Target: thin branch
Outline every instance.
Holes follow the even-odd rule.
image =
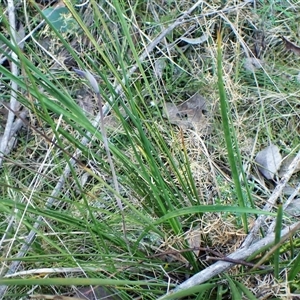
[[[231,262],[229,263],[244,265],[250,267],[255,267],[255,264],[244,261],[245,260],[234,259],[227,257],[215,257],[207,256],[206,259],[206,261],[212,260],[216,261],[220,261]],[[259,265],[261,266],[256,267],[263,270],[265,270],[268,268],[264,266]]]
[[[271,211],[280,195],[282,195],[283,190],[285,186],[294,172],[294,171],[297,167],[300,161],[300,150],[297,155],[292,162],[289,167],[287,171],[277,185],[272,194],[268,200],[267,203],[263,209],[265,211]],[[252,242],[256,237],[258,232],[261,227],[261,226],[264,221],[268,217],[264,215],[260,215],[256,221],[253,227],[241,246],[241,248],[247,248]]]
[[[260,260],[255,264],[251,270],[252,271],[253,271],[261,266],[276,250],[278,250],[285,241],[285,239],[281,239],[279,242],[274,245],[273,246],[270,250],[268,250]]]
[[[84,271],[98,272],[102,272],[103,270],[102,268],[96,267],[72,267],[74,268],[69,267],[65,268],[66,267],[60,267],[56,268],[44,268],[34,269],[17,272],[14,274],[12,274],[4,276],[4,278],[11,278],[21,276],[28,276],[38,274],[42,274],[46,275],[46,274],[73,273],[81,273]]]
[[[294,199],[296,197],[299,195],[300,187],[300,182],[298,185],[290,196],[287,200],[283,205],[283,210],[285,210],[288,206]],[[270,226],[269,226],[267,234],[269,234],[273,232],[275,227],[276,221],[276,219],[275,218]],[[296,163],[296,167],[298,163],[299,165],[300,160],[298,159]]]
[[[0,167],[3,162],[3,158],[8,149],[9,142],[12,136],[11,134],[14,120],[15,116],[13,112],[9,110],[6,124],[3,136],[1,141],[0,148]],[[8,0],[7,4],[8,6],[8,15],[10,27],[11,37],[11,43],[14,45],[17,38],[16,35],[16,28],[15,9],[13,0]],[[14,111],[17,111],[18,104],[17,99],[17,94],[18,86],[13,80],[11,84],[10,108]],[[18,68],[15,62],[18,58],[16,53],[12,53],[11,72],[16,78],[19,72]]]

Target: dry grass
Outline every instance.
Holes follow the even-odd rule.
[[[274,183],[265,183],[263,179],[252,180],[257,177],[254,160],[256,153],[271,143],[277,144],[284,156],[296,151],[300,142],[299,89],[299,56],[286,50],[280,37],[282,35],[300,45],[297,31],[299,3],[287,1],[245,4],[227,0],[225,7],[222,1],[208,1],[202,3],[193,15],[170,33],[149,56],[146,60],[142,62],[153,96],[147,88],[143,88],[144,78],[138,70],[133,74],[131,85],[136,87],[149,110],[143,114],[159,128],[179,165],[182,153],[186,151],[201,205],[238,205],[228,163],[219,109],[219,93],[217,87],[216,60],[217,55],[216,38],[217,28],[222,28],[222,42],[224,81],[230,108],[230,112],[247,177],[251,186],[251,191],[256,207],[263,207],[274,187]],[[50,194],[64,166],[63,152],[53,147],[38,133],[28,128],[19,133],[18,144],[5,162],[5,176],[10,177],[9,183],[24,191],[24,195],[35,194],[35,205],[39,206],[42,196]],[[167,251],[185,244],[186,240],[192,239],[191,247],[209,247],[225,256],[238,249],[246,235],[242,228],[239,214],[207,213],[200,219],[183,221],[186,231],[178,236],[171,236],[154,249],[161,251]],[[55,35],[49,34],[50,30],[46,25],[24,48],[25,55],[42,69],[55,75],[62,87],[75,98],[92,120],[97,113],[97,108],[91,104],[87,86],[79,86],[75,76],[70,70],[76,63]],[[193,4],[187,1],[163,3],[150,1],[149,3],[126,3],[126,14],[135,47],[139,55],[157,35],[161,31],[177,18],[179,12],[187,9]],[[60,196],[67,198],[68,206],[75,198],[77,205],[71,205],[73,216],[82,216],[82,204],[87,200],[95,211],[96,218],[111,218],[101,210],[116,211],[115,204],[111,204],[112,192],[103,191],[106,183],[111,184],[110,179],[97,164],[97,160],[90,156],[87,165],[94,174],[103,180],[102,184],[93,178],[88,180],[84,171],[79,166],[76,174],[84,187],[84,193],[75,188],[76,184],[69,178]],[[97,29],[92,20],[92,7],[89,3],[80,10],[95,39],[112,63],[118,65],[116,69],[120,70],[122,65],[117,62],[123,57],[124,67],[128,69],[135,64],[135,59],[119,24],[114,20],[115,12],[108,2],[103,4],[101,12],[109,25],[109,31],[118,38],[117,42],[121,55],[113,51],[114,47],[112,40]],[[163,114],[163,105],[166,101],[181,104],[196,92],[206,99],[207,112],[201,122],[205,122],[203,127],[184,129],[163,122],[156,110]],[[294,299],[286,282],[275,283],[272,274],[245,275],[243,282],[260,300],[275,297],[282,299]],[[97,65],[105,69],[105,64],[86,35],[73,32],[65,38],[86,66]],[[120,121],[111,115],[107,117],[106,123],[112,139],[126,150],[126,155],[136,162],[134,148],[128,143]],[[53,129],[35,114],[34,104],[27,121],[49,137],[53,138]],[[207,42],[182,46],[182,42],[171,48],[170,45],[188,31],[187,38],[198,38],[204,33],[208,35]],[[73,240],[63,236],[52,241],[71,251],[83,251],[74,232],[74,245],[69,247]],[[60,115],[52,114],[53,119],[58,126],[76,138],[82,134],[60,119]],[[138,192],[126,190],[123,195],[141,208],[146,197],[137,202]],[[162,56],[165,63],[162,75],[157,74],[155,66]],[[75,147],[62,137],[62,146],[71,154]],[[246,65],[248,58],[259,58],[260,65],[250,67]],[[112,82],[118,82],[112,72],[105,70],[106,77]],[[295,174],[289,184],[296,185],[299,180],[299,174]],[[44,244],[44,253],[53,253],[54,249]],[[83,248],[92,253],[94,248],[88,242]],[[236,268],[231,271],[232,276],[239,275],[242,269]],[[35,9],[27,6],[29,16],[34,17]],[[103,79],[99,79],[101,88],[108,93]],[[88,147],[94,151],[97,144],[95,139]],[[180,188],[180,181],[174,176],[174,183]],[[185,263],[187,259],[180,256],[175,258]],[[255,222],[249,217],[249,228]],[[136,235],[136,231],[138,227],[129,229]],[[29,20],[30,29],[36,25]],[[166,170],[172,170],[166,161]],[[51,224],[47,224],[47,230],[52,230]],[[25,12],[19,7],[20,16]],[[118,165],[118,170],[122,175],[122,168]],[[286,199],[287,195],[282,195],[282,202]],[[19,227],[20,235],[25,228]],[[186,206],[191,205],[186,197]],[[96,201],[101,196],[102,202]]]

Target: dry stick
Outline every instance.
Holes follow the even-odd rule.
[[[12,149],[13,143],[9,143],[14,134],[22,127],[23,123],[19,118],[14,123],[14,115],[15,117],[14,111],[18,111],[17,110],[18,103],[16,99],[16,93],[18,86],[13,81],[11,84],[11,98],[10,105],[11,111],[10,109],[8,113],[8,117],[5,129],[3,136],[1,140],[0,151],[0,166],[2,165],[4,156],[8,154]],[[11,42],[13,45],[21,47],[25,40],[32,36],[34,32],[40,28],[45,22],[44,20],[36,26],[36,28],[19,41],[17,41],[16,31],[15,24],[15,20],[14,7],[13,0],[9,0],[8,3],[9,21],[12,34],[12,38]],[[13,58],[11,64],[12,74],[16,76],[18,75],[18,70],[16,65],[13,61],[17,61],[17,54],[10,50],[9,55]],[[7,56],[1,58],[0,63],[1,65],[8,59]],[[25,117],[26,113],[22,112],[21,114]]]
[[[142,62],[147,57],[166,35],[170,33],[175,27],[183,23],[185,18],[204,1],[201,0],[196,3],[172,24],[167,28],[156,38],[151,42],[139,58],[139,62]],[[27,252],[34,240],[38,229],[42,223],[42,217],[40,216],[34,224],[32,229],[28,235],[25,241],[22,245],[20,250],[15,256],[15,261],[11,263],[7,272],[6,273],[7,276],[16,272],[20,265],[20,263],[17,259],[25,256]],[[47,200],[45,204],[45,208],[51,207],[56,197],[62,188],[65,182],[71,171],[71,167],[72,167],[76,164],[76,160],[81,154],[81,150],[77,149],[73,156],[76,159],[70,159],[51,194],[51,195]],[[86,145],[89,141],[92,134],[87,132],[87,137],[84,137],[81,141],[81,145]],[[138,64],[136,64],[128,71],[128,78],[138,69]],[[102,108],[103,116],[107,115],[111,107],[107,104]],[[115,90],[117,94],[121,94],[122,84],[126,81],[123,78],[122,83],[116,86]],[[92,124],[96,127],[101,119],[100,113],[99,112]],[[7,287],[5,286],[0,286],[0,299],[2,299]]]
[[[11,135],[14,120],[15,114],[11,111],[9,111],[7,120],[3,136],[1,141],[0,148],[0,166],[2,165],[4,156],[6,152],[7,153],[9,141],[12,136]],[[12,38],[11,37],[11,42],[14,46],[16,39],[16,29],[15,10],[13,0],[8,0],[7,4],[8,6],[8,14],[11,34]],[[11,83],[11,89],[10,106],[13,111],[17,110],[18,103],[16,98],[17,94],[18,85],[13,81]],[[16,63],[13,61],[17,61],[18,58],[16,53],[12,53],[11,72],[16,78],[18,75],[18,69]]]
[[[2,245],[2,244],[6,238],[6,235],[11,232],[11,228],[13,225],[15,221],[15,220],[14,216],[11,216],[11,217],[6,228],[5,232],[1,238],[0,241],[0,250]],[[23,119],[17,119],[14,123],[11,130],[11,137],[13,137],[16,133],[23,125],[24,124],[22,120]],[[9,153],[13,147],[14,146],[13,143],[9,143],[6,149],[5,154]],[[29,111],[25,110],[20,113],[21,118],[25,118],[27,115],[28,112]]]
[[[274,206],[279,196],[281,195],[284,188],[287,183],[297,167],[300,161],[300,150],[297,155],[292,162],[289,167],[287,171],[277,185],[274,190],[272,194],[268,200],[267,203],[263,209],[265,211],[270,211]],[[256,236],[262,224],[268,216],[262,215],[260,216],[259,216],[250,232],[243,243],[242,244],[241,248],[245,248],[248,247]]]
[[[12,139],[17,130],[22,126],[22,122],[18,122],[14,123],[15,115],[13,111],[17,111],[18,103],[16,98],[17,96],[18,85],[13,81],[11,83],[11,87],[10,106],[11,110],[8,111],[8,116],[5,128],[3,135],[1,139],[0,148],[0,168],[2,164],[5,154],[9,153],[13,146]],[[14,46],[16,39],[16,30],[15,9],[14,5],[13,0],[9,0],[7,3],[8,7],[8,15],[10,27],[11,37],[11,42]],[[19,72],[16,63],[13,61],[17,61],[18,58],[16,53],[12,53],[11,72],[13,76],[17,77]],[[13,225],[15,220],[13,216],[11,216],[9,221],[5,232],[0,241],[0,245],[4,241],[6,234],[10,229]]]
[[[251,270],[252,271],[260,267],[275,251],[280,248],[282,244],[286,241],[285,239],[281,239],[279,242],[274,245],[273,246],[259,261],[255,264]],[[290,237],[292,236],[292,232],[295,232],[298,228],[299,230],[300,226],[297,226],[297,227],[293,229],[294,230],[290,232]]]
[[[148,259],[151,258],[169,255],[174,255],[186,252],[197,251],[205,251],[215,255],[214,257],[206,255],[205,259],[206,261],[210,260],[225,261],[230,262],[235,264],[239,264],[251,267],[252,267],[256,266],[252,263],[247,262],[243,260],[237,260],[224,256],[220,253],[216,251],[209,248],[203,247],[192,247],[194,248],[190,248],[181,250],[174,250],[164,251],[160,253],[148,256],[147,257]],[[266,268],[267,267],[261,266],[259,266],[259,268],[265,270]],[[144,261],[140,261],[141,264]],[[200,257],[197,258],[200,260]]]
[[[215,257],[207,256],[206,259],[206,261],[212,260],[217,261],[224,261],[232,263],[236,265],[237,264],[238,264],[250,267],[256,267],[256,265],[252,263],[247,262],[243,260],[234,259],[224,256],[226,257]],[[267,268],[263,266],[259,265],[261,266],[257,266],[257,268],[264,270],[268,269]]]
[[[223,272],[231,267],[235,265],[235,264],[228,262],[223,261],[219,261],[196,274],[178,286],[167,294],[159,298],[158,300],[163,300],[167,296],[173,293],[178,291],[187,289],[205,282],[215,276]],[[274,243],[275,237],[274,233],[273,233],[255,243],[249,247],[240,249],[226,257],[234,260],[244,260],[251,255],[263,247],[270,245]],[[281,242],[288,239],[291,236],[300,228],[300,222],[299,222],[289,227],[286,227],[281,233]]]
[[[283,209],[284,211],[287,207],[294,199],[299,193],[300,189],[300,182],[297,187],[296,187],[294,191],[283,205]],[[267,233],[268,234],[274,231],[274,230],[276,223],[276,219],[274,219],[272,223],[269,227]],[[296,162],[299,163],[299,162],[300,161]]]

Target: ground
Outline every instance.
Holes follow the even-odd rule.
[[[9,1],[0,5],[3,12],[0,40],[2,106],[0,111],[1,133],[0,161],[1,199],[0,205],[1,259],[0,299],[52,299],[56,296],[98,300],[106,293],[112,299],[297,299],[299,295],[299,242],[297,217],[299,181],[299,146],[300,136],[299,101],[300,73],[299,3],[295,1],[140,1],[134,2],[112,1]],[[234,259],[229,257],[244,248],[254,251]],[[220,273],[209,273],[216,262],[220,264]],[[264,238],[267,246],[255,249]],[[260,228],[259,235],[252,234],[256,225]],[[227,262],[234,263],[230,267],[222,269]]]

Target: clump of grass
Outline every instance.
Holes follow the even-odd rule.
[[[263,3],[254,8],[249,4],[237,5],[233,2],[220,9],[218,2],[193,4],[186,1],[163,7],[157,2],[145,4],[114,1],[102,4],[92,1],[79,8],[70,2],[65,3],[78,27],[78,32],[61,33],[48,19],[46,31],[32,32],[34,38],[26,41],[24,49],[20,51],[9,38],[9,22],[4,22],[4,33],[0,39],[8,49],[0,52],[22,72],[17,77],[8,67],[0,66],[4,98],[9,100],[12,81],[18,86],[17,99],[28,114],[22,117],[24,129],[18,133],[18,143],[5,158],[1,172],[1,224],[2,274],[13,278],[0,279],[2,296],[18,299],[28,293],[64,295],[75,293],[69,286],[76,286],[80,292],[84,285],[107,287],[109,293],[120,299],[139,297],[150,299],[168,299],[184,297],[188,299],[213,299],[225,297],[256,299],[264,290],[252,286],[246,279],[251,278],[259,282],[276,282],[270,296],[278,296],[285,280],[283,273],[287,271],[291,290],[296,291],[298,276],[296,239],[291,238],[290,247],[282,247],[264,261],[265,269],[252,271],[250,266],[239,262],[232,271],[207,279],[205,283],[181,289],[181,284],[199,272],[204,272],[212,263],[204,258],[209,255],[220,261],[239,247],[259,214],[275,215],[259,209],[267,201],[271,190],[258,181],[251,182],[253,159],[256,152],[272,141],[286,154],[296,150],[299,139],[297,102],[296,63],[287,59],[289,54],[280,45],[274,32],[294,32],[294,25],[288,26],[282,14],[288,7],[273,3],[271,11]],[[196,91],[206,98],[210,131],[204,132],[176,127],[165,117],[164,104],[171,101],[177,106]],[[262,50],[259,58],[264,62],[263,69],[245,70],[244,61],[261,40],[253,40],[257,30],[263,30],[268,47]],[[43,19],[40,6],[24,6],[16,11],[30,30]],[[195,39],[204,32],[210,35],[205,44],[183,45],[174,42],[183,35]],[[96,107],[97,100],[88,82],[76,76],[74,68],[90,72],[94,89],[103,102],[103,107]],[[275,242],[281,243],[281,221],[288,222],[279,210]],[[250,259],[253,264],[269,249],[261,249]],[[75,96],[80,94],[88,104],[85,112]],[[163,57],[165,65],[161,76],[157,75],[157,65]],[[40,46],[47,37],[54,46],[46,48]],[[155,39],[160,33],[169,31],[153,47]],[[190,12],[179,22],[182,10]],[[19,58],[12,61],[10,51],[15,52]],[[198,237],[193,245],[188,237]],[[217,39],[218,28],[224,31]],[[289,11],[291,20],[296,17]],[[260,18],[264,20],[264,29],[261,24]]]

